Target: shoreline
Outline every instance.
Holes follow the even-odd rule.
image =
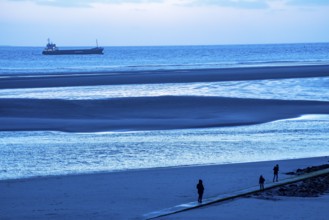
[[[199,178],[203,179],[206,188],[205,198],[257,185],[259,175],[263,174],[269,182],[272,176],[272,168],[276,163],[280,164],[279,180],[288,177],[285,173],[300,168],[328,163],[328,156],[319,157],[271,161],[216,165],[184,167],[168,168],[155,168],[121,172],[43,177],[39,177],[28,179],[4,180],[0,181],[1,206],[0,215],[5,218],[12,218],[19,219],[26,218],[41,219],[52,217],[57,219],[64,218],[71,218],[88,219],[92,218],[123,219],[140,219],[143,214],[196,200],[195,184]]]
[[[329,77],[329,65],[301,65],[299,66],[281,66],[259,67],[241,67],[229,68],[207,69],[188,69],[166,70],[124,71],[120,72],[116,71],[102,72],[90,72],[39,74],[1,74],[0,83],[0,89],[6,89],[29,88],[60,87],[81,86],[110,85],[145,84],[170,83],[181,83],[204,82],[227,81],[259,80],[272,79],[302,78],[311,77]]]
[[[179,169],[184,169],[186,168],[191,169],[200,167],[205,168],[217,166],[241,165],[247,164],[258,163],[268,163],[274,161],[284,161],[299,160],[316,159],[320,159],[326,157],[328,157],[328,163],[329,161],[329,156],[314,156],[316,157],[289,158],[273,160],[253,161],[230,163],[223,163],[203,164],[181,165],[174,166],[156,167],[137,168],[117,170],[105,171],[95,171],[76,173],[56,174],[31,176],[14,178],[4,179],[0,179],[0,183],[3,182],[29,181],[41,179],[52,179],[70,177],[82,176],[105,175],[109,175],[115,173],[120,173],[141,172],[145,172],[149,171],[151,172],[164,170]],[[293,174],[287,174],[288,176]]]

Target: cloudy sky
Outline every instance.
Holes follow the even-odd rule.
[[[180,45],[207,45],[238,44],[287,43],[314,42],[329,42],[329,0],[0,0],[0,45],[25,46],[44,46],[48,37],[61,46],[83,46],[95,45],[96,38],[102,46]]]

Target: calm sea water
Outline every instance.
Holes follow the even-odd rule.
[[[329,155],[328,135],[329,131],[329,115],[310,115],[294,119],[249,126],[157,131],[82,133],[72,133],[41,131],[35,132],[0,132],[0,179],[20,178],[24,177],[110,171],[158,167],[231,163]],[[313,64],[329,64],[329,43],[315,44],[242,45],[228,46],[186,46],[164,47],[105,47],[105,55],[83,56],[41,56],[42,47],[0,47],[0,77],[20,74],[80,72],[154,70],[165,69],[186,69],[249,66],[296,65]],[[99,86],[17,89],[0,89],[0,98],[77,99],[107,99],[119,97],[132,97],[174,95],[221,96],[227,97],[329,101],[329,77],[318,78],[221,82],[169,84]]]
[[[84,71],[88,72],[107,71],[148,70],[171,69],[185,69],[226,67],[272,65],[293,65],[308,64],[329,63],[329,43],[320,43],[316,44],[284,44],[262,45],[238,45],[216,46],[170,46],[148,47],[105,47],[104,55],[82,56],[45,56],[41,54],[43,47],[0,47],[0,73],[8,73],[12,74],[17,73],[36,73],[79,72]]]

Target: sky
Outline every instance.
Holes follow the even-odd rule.
[[[289,43],[322,42],[329,42],[329,0],[0,0],[0,45],[19,46],[44,46],[49,38],[59,46],[94,46],[97,40],[101,46],[143,46],[166,45],[211,45],[244,44]]]

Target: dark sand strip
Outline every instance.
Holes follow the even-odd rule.
[[[313,101],[300,101],[257,99],[248,99],[213,97],[181,96],[164,96],[158,97],[121,98],[102,100],[57,100],[23,99],[0,99],[0,131],[7,131],[40,130],[51,130],[77,132],[110,131],[127,130],[151,130],[195,128],[246,125],[263,123],[281,119],[293,118],[306,114],[329,114],[329,102]]]
[[[0,78],[0,88],[4,89],[15,88],[61,87],[74,86],[107,85],[130,84],[175,83],[206,82],[225,81],[251,80],[274,79],[294,78],[317,77],[329,77],[329,65],[314,65],[312,66],[298,66],[276,67],[261,67],[239,68],[205,69],[181,70],[169,70],[147,71],[116,72],[100,73],[67,73],[49,74],[19,75],[10,75]]]

